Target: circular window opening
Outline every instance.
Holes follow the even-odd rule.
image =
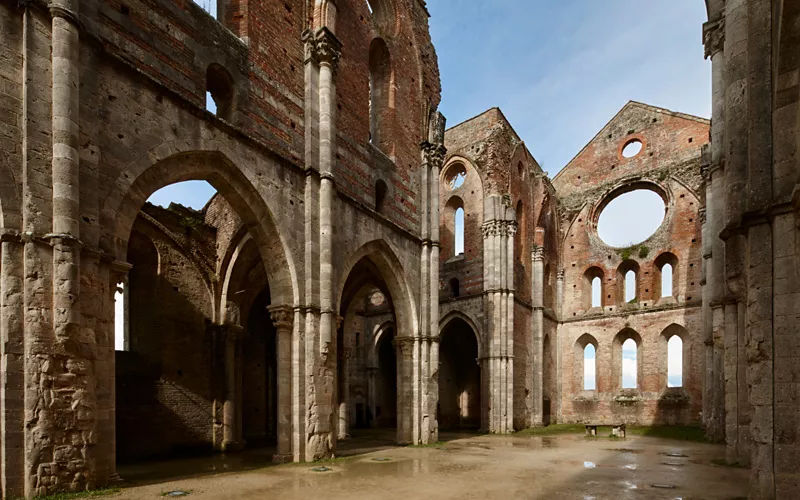
[[[449,188],[449,189],[453,190],[459,188],[464,184],[466,176],[466,168],[461,164],[454,164],[447,169],[445,177],[445,182]]]
[[[600,214],[597,227],[599,236],[606,244],[622,248],[637,244],[649,238],[661,225],[665,216],[665,204],[660,195],[650,189],[637,189],[618,196],[608,203]]]
[[[622,151],[622,155],[626,158],[632,158],[636,156],[642,151],[643,145],[641,141],[637,139],[633,139],[626,143]]]

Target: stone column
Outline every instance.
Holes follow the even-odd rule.
[[[24,420],[24,364],[23,281],[24,271],[22,246],[19,234],[14,231],[0,228],[0,496],[7,499],[24,496],[24,457],[25,451]]]
[[[376,366],[366,366],[367,376],[367,406],[369,410],[369,426],[373,428],[376,427],[377,422],[375,413],[376,411],[376,392],[375,381],[379,368]]]
[[[565,273],[564,269],[558,269],[556,281],[556,315],[559,322],[557,326],[556,337],[556,394],[553,399],[556,405],[555,413],[557,417],[556,423],[563,423],[562,404],[562,381],[564,376],[563,371],[562,359],[563,351],[561,324],[563,320],[564,284],[564,277]]]
[[[277,463],[285,463],[293,460],[292,445],[292,382],[294,370],[292,359],[292,335],[294,323],[294,313],[291,307],[287,305],[275,305],[267,307],[276,330],[277,378],[277,451],[272,460]]]
[[[438,399],[438,374],[439,356],[437,339],[439,335],[439,291],[440,229],[439,183],[440,173],[447,151],[443,145],[445,121],[443,116],[436,112],[430,128],[429,138],[433,141],[425,146],[426,165],[430,168],[430,184],[430,248],[428,288],[429,294],[429,304],[428,327],[423,329],[421,379],[422,384],[420,444],[426,444],[438,441],[438,422],[435,422]]]
[[[350,396],[349,392],[350,386],[350,366],[353,355],[353,348],[346,345],[340,358],[343,364],[342,371],[342,379],[340,387],[341,394],[339,396],[338,421],[338,440],[344,440],[349,438],[350,407],[349,400]]]
[[[543,326],[544,292],[544,247],[536,246],[532,253],[532,291],[531,295],[533,309],[532,314],[531,337],[532,344],[533,380],[532,388],[533,398],[533,409],[532,422],[534,426],[540,426],[544,424],[543,403],[543,375],[544,371],[543,348],[543,341],[544,337]]]
[[[514,316],[515,299],[514,266],[515,261],[514,248],[514,241],[517,228],[517,221],[511,220],[506,222],[506,229],[505,244],[506,248],[505,257],[506,279],[506,327],[504,333],[504,372],[505,409],[504,432],[513,432],[514,428],[514,375],[514,335],[515,331]]]
[[[407,404],[413,400],[413,353],[414,337],[401,336],[401,332],[398,331],[393,342],[396,351],[397,359],[397,379],[398,403]],[[412,412],[406,411],[401,411],[398,407],[397,418],[397,439],[399,445],[415,444],[411,440],[413,436],[413,416]]]
[[[225,399],[223,407],[223,423],[224,427],[222,448],[222,452],[238,451],[243,447],[239,439],[240,430],[237,406],[240,386],[237,382],[237,355],[242,333],[242,328],[234,325],[223,325],[222,330],[225,336]]]
[[[336,97],[335,74],[341,52],[341,43],[328,28],[322,27],[313,34],[307,31],[304,35],[306,55],[307,98],[314,100],[316,104],[307,104],[306,117],[311,119],[307,129],[306,156],[310,170],[307,186],[312,188],[307,194],[306,230],[307,304],[319,303],[318,311],[311,307],[307,307],[306,332],[320,331],[318,337],[310,336],[306,343],[306,371],[319,373],[311,382],[316,386],[305,395],[313,401],[306,401],[304,409],[310,412],[306,417],[308,427],[305,454],[307,461],[330,457],[335,448],[336,391],[335,320],[333,289],[333,233],[335,185],[334,174],[337,130],[336,123]],[[314,176],[315,167],[319,173],[318,198]],[[318,254],[318,266],[314,262]],[[313,123],[318,116],[318,124]]]

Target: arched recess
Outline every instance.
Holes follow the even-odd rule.
[[[141,207],[153,192],[167,185],[188,180],[205,180],[215,188],[226,200],[248,228],[257,245],[266,269],[271,289],[272,304],[295,304],[298,294],[295,266],[283,236],[278,229],[273,213],[244,171],[220,151],[193,151],[171,155],[151,165],[136,160],[116,180],[101,208],[101,226],[104,232],[101,246],[124,262],[131,229]]]
[[[598,368],[599,345],[595,337],[587,333],[580,336],[575,343],[573,347],[573,393],[577,394],[585,390],[598,390],[599,386],[598,372]],[[588,373],[592,376],[594,384],[589,384],[595,389],[585,389],[587,372],[585,364],[585,350],[589,345],[593,346],[595,351],[594,366],[593,373]]]
[[[669,374],[669,342],[671,338],[676,336],[681,339],[682,348],[681,351],[681,383],[675,387],[691,387],[691,374],[688,368],[692,366],[690,342],[690,337],[688,331],[684,326],[674,323],[672,323],[663,330],[659,338],[658,367],[658,382],[661,389],[669,387],[668,372]]]
[[[604,302],[603,298],[604,292],[604,273],[601,267],[596,266],[592,266],[584,272],[582,300],[584,310],[603,307]]]
[[[644,380],[644,359],[643,344],[641,336],[634,330],[630,328],[625,328],[618,333],[615,337],[612,344],[612,379],[615,391],[623,389],[623,344],[630,339],[634,341],[636,346],[635,357],[636,366],[635,370],[636,378],[636,387],[631,389],[642,391]]]
[[[457,319],[465,322],[470,328],[475,335],[478,348],[478,357],[482,356],[483,350],[482,338],[483,336],[482,332],[479,327],[477,322],[467,314],[460,311],[455,310],[448,313],[440,319],[439,333],[441,333],[449,323]]]
[[[616,303],[622,305],[629,303],[635,303],[639,301],[640,297],[639,283],[640,273],[640,265],[635,261],[630,259],[622,262],[617,269]],[[634,278],[629,279],[630,272]]]
[[[394,73],[391,56],[387,44],[383,39],[378,37],[371,41],[369,51],[369,93],[370,143],[390,157],[393,153],[393,120],[395,104],[394,99]]]
[[[370,375],[368,382],[368,390],[367,405],[369,412],[365,419],[367,426],[374,427],[392,428],[397,426],[397,356],[394,341],[396,333],[396,326],[394,321],[387,321],[377,327],[371,349],[371,358],[370,369],[374,370],[374,375]]]
[[[677,257],[669,251],[661,254],[655,259],[654,263],[658,271],[658,274],[653,284],[656,294],[655,293],[656,300],[673,298],[677,295],[678,291],[677,281],[678,261]],[[665,276],[672,279],[669,284],[669,290],[665,290]],[[665,272],[665,266],[669,266],[670,272]]]
[[[338,277],[338,287],[334,295],[337,299],[335,310],[339,311],[348,298],[344,296],[346,281],[356,266],[363,259],[367,259],[385,283],[394,308],[395,318],[399,336],[416,336],[418,332],[418,317],[413,300],[413,293],[405,278],[405,271],[396,254],[384,240],[374,240],[363,245],[350,256],[345,265],[341,267],[342,272]]]
[[[336,309],[344,319],[337,333],[336,367],[337,379],[337,403],[339,408],[338,433],[340,439],[347,438],[353,428],[353,414],[358,419],[357,397],[353,397],[355,384],[351,377],[354,362],[348,352],[352,352],[354,330],[367,322],[358,318],[357,309],[370,294],[379,292],[385,297],[380,312],[394,318],[395,326],[392,330],[395,337],[412,337],[417,335],[418,327],[410,288],[406,282],[403,269],[396,255],[384,240],[374,240],[362,246],[351,255],[338,278],[338,287],[335,294],[338,300]],[[395,404],[386,406],[392,411],[384,418],[378,417],[375,397],[368,399],[374,410],[375,423],[379,425],[397,425],[398,441],[405,439],[406,423],[410,421],[412,408],[401,404],[400,399],[404,394],[401,390],[399,377],[386,373],[381,379],[393,380],[394,387],[383,385],[384,401],[393,391]],[[390,352],[387,345],[379,346],[378,357],[383,353],[384,364],[395,363],[395,375],[400,362],[393,344]],[[366,391],[373,394],[377,388],[373,385]]]
[[[484,407],[486,399],[482,393],[487,384],[482,378],[482,373],[478,361],[480,357],[480,338],[478,332],[463,315],[450,314],[440,325],[439,357],[437,421],[440,429],[486,428],[488,413]]]
[[[375,367],[377,362],[377,351],[379,343],[382,341],[385,335],[392,330],[396,330],[396,322],[391,320],[378,325],[375,329],[370,347],[369,362]]]

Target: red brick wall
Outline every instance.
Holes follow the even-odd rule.
[[[700,208],[703,202],[700,173],[701,147],[708,142],[709,121],[630,102],[553,180],[566,218],[563,222],[563,262],[565,277],[563,340],[564,415],[567,420],[591,420],[626,419],[641,423],[686,423],[698,421],[701,402],[700,354],[702,345],[700,313],[702,265]],[[615,196],[635,188],[650,188],[661,194],[667,207],[665,219],[657,231],[645,241],[628,249],[613,248],[602,241],[597,234],[597,221],[603,208]],[[628,407],[614,400],[621,394],[619,347],[614,344],[615,336],[626,327],[633,328],[641,338],[639,366],[643,368],[638,384],[639,402]],[[685,327],[687,355],[684,360],[684,392],[691,400],[678,408],[667,396],[666,385],[666,342],[662,334],[671,323]],[[571,370],[582,362],[574,343],[587,332],[598,341],[598,390],[585,393]],[[673,297],[661,298],[660,256],[667,252],[677,256],[673,282]],[[591,288],[584,274],[593,266],[603,271],[602,308],[588,309],[591,303]],[[624,302],[624,266],[637,267],[637,302]],[[627,159],[621,155],[622,147],[633,138],[643,141],[643,149],[636,157]]]

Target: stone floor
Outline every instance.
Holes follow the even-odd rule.
[[[454,439],[435,447],[419,448],[390,447],[380,436],[369,435],[349,441],[342,451],[356,454],[322,464],[295,464],[265,467],[269,450],[245,453],[227,459],[220,457],[167,462],[119,468],[128,485],[133,477],[139,485],[131,485],[111,499],[153,499],[173,490],[191,491],[190,498],[205,499],[229,498],[246,499],[279,498],[289,500],[323,497],[327,500],[346,499],[508,499],[554,498],[577,499],[710,499],[730,500],[747,496],[749,470],[714,466],[710,460],[725,456],[723,446],[633,436],[625,440],[589,439],[575,435],[546,437],[504,436],[448,436]],[[166,481],[159,479],[167,476],[183,478]],[[330,470],[315,471],[319,466]]]

